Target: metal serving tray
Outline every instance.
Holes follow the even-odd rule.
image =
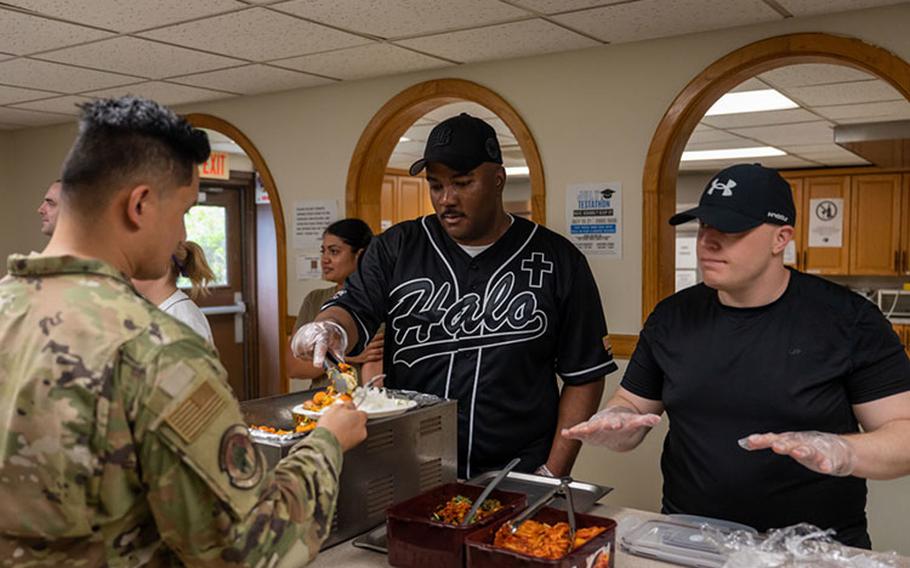
[[[345,454],[341,476],[338,502],[330,534],[322,547],[327,547],[364,532],[384,522],[387,508],[440,484],[455,480],[457,468],[456,402],[410,391],[389,391],[391,395],[418,401],[418,406],[398,416],[369,420],[367,424],[368,437],[366,441]],[[312,398],[317,389],[242,402],[241,409],[248,424],[266,425],[290,430],[296,424],[290,408]],[[254,443],[263,451],[270,468],[274,467],[301,439],[273,440],[254,437]]]
[[[509,472],[506,478],[498,485],[499,489],[527,494],[528,503],[533,503],[541,496],[560,483],[560,479],[517,472]],[[613,488],[574,480],[569,486],[572,493],[575,511],[584,513],[592,509],[600,499],[613,490]],[[466,482],[473,485],[485,486],[498,472],[490,471],[470,479]],[[566,510],[566,500],[562,497],[557,497],[548,506],[562,510]]]

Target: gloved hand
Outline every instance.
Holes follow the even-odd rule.
[[[295,357],[304,360],[311,359],[314,366],[322,368],[326,352],[330,350],[341,359],[346,351],[348,344],[347,334],[343,327],[337,323],[330,321],[315,321],[303,325],[294,335],[291,342],[291,348]]]
[[[660,416],[653,414],[641,414],[629,408],[622,406],[610,406],[593,415],[589,420],[567,429],[562,429],[562,437],[579,440],[585,443],[603,446],[615,451],[625,451],[633,448],[641,441],[648,428],[652,427],[660,421]]]
[[[738,441],[739,445],[749,451],[771,449],[777,454],[789,456],[802,465],[815,472],[836,476],[850,476],[856,465],[856,454],[849,442],[843,436],[815,431],[753,434]]]

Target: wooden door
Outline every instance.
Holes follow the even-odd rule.
[[[397,181],[398,188],[396,209],[397,217],[397,222],[415,219],[424,215],[424,187],[421,179],[413,177],[399,177]]]
[[[380,230],[384,231],[393,225],[397,222],[395,205],[397,188],[397,176],[391,175],[385,175],[383,179],[381,190],[380,217]]]
[[[850,273],[862,275],[898,275],[901,268],[900,248],[901,222],[901,176],[897,174],[851,176],[851,212],[850,245]]]
[[[910,174],[903,174],[902,179],[901,220],[900,263],[900,267],[901,273],[905,275],[910,274]]]
[[[803,239],[801,233],[801,229],[805,222],[804,216],[805,208],[803,205],[803,178],[787,179],[791,187],[792,195],[796,212],[796,221],[794,225],[794,234],[792,244],[790,247],[793,252],[792,259],[788,261],[789,254],[785,255],[785,264],[789,266],[793,266],[800,270],[805,270],[802,264],[803,250]]]
[[[200,244],[205,248],[209,263],[216,275],[216,282],[209,287],[210,295],[198,298],[196,302],[205,313],[211,327],[216,348],[220,359],[228,374],[229,383],[238,399],[244,400],[255,395],[251,369],[258,365],[253,356],[251,341],[255,341],[255,317],[250,317],[250,313],[255,314],[255,294],[245,267],[255,265],[255,259],[250,256],[243,244],[254,237],[244,238],[244,225],[243,188],[224,182],[216,186],[211,182],[203,182],[205,200],[193,208],[205,208],[211,221],[205,232],[208,242]],[[188,240],[201,238],[188,233]]]
[[[805,272],[818,274],[847,275],[849,270],[850,226],[850,176],[805,177],[803,183],[805,215],[801,236],[803,243],[803,268]],[[813,241],[812,230],[814,217],[821,219],[831,218],[832,216],[841,218],[840,246],[811,246]]]

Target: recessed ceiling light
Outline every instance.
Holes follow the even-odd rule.
[[[694,151],[684,151],[682,156],[681,161],[694,161],[764,157],[783,156],[787,153],[771,146],[763,146],[757,147],[726,149]]]
[[[705,116],[711,116],[765,111],[798,108],[799,105],[774,89],[759,90],[728,93],[724,95],[706,112]]]
[[[520,176],[525,175],[529,175],[529,167],[525,166],[515,166],[513,167],[506,167],[505,170],[507,175]]]
[[[411,140],[410,138],[403,136],[399,138],[399,141],[400,143],[405,142],[410,142]]]

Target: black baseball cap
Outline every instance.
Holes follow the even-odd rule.
[[[412,164],[409,170],[410,175],[415,176],[425,168],[428,162],[440,162],[459,173],[469,172],[485,162],[503,164],[501,151],[495,130],[485,121],[462,112],[457,116],[449,118],[435,126],[428,137],[423,157]]]
[[[736,233],[745,231],[766,223],[794,226],[796,221],[796,213],[790,185],[780,175],[776,170],[756,164],[739,164],[724,169],[713,177],[702,194],[697,207],[674,215],[668,222],[673,226],[696,219],[726,233]]]

